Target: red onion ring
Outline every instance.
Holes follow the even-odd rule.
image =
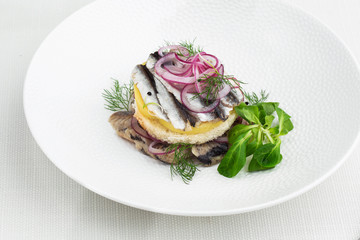
[[[218,58],[213,55],[205,53],[201,54],[201,56],[202,57],[208,61],[204,61],[204,64],[208,66],[208,67],[212,67],[217,68],[219,63],[219,62]],[[207,62],[209,62],[214,66],[212,66]],[[215,64],[212,63],[215,62]]]
[[[215,102],[204,108],[196,107],[192,105],[187,97],[186,98],[187,93],[201,93],[206,86],[206,81],[195,81],[203,78],[207,78],[207,75],[214,76],[224,74],[224,66],[219,62],[218,58],[211,54],[207,54],[206,52],[202,52],[190,57],[187,50],[187,54],[182,46],[174,45],[170,46],[164,47],[159,50],[159,54],[163,57],[155,63],[155,72],[172,86],[181,92],[181,102],[191,111],[201,113],[205,113],[213,111],[219,103],[219,100],[227,95],[231,90],[231,86],[224,84],[216,96]],[[163,56],[163,52],[170,49],[171,52]],[[180,51],[181,56],[172,50]],[[205,92],[201,97],[203,98],[207,97]]]
[[[167,152],[161,149],[154,148],[155,145],[161,142],[156,141],[153,141],[148,147],[148,151],[153,154],[156,155],[162,155],[169,154],[175,152],[176,149],[171,150],[173,151]]]
[[[207,79],[209,77],[207,77],[208,75],[213,76],[216,74],[214,70],[215,69],[210,68],[204,71],[200,74],[198,76],[196,79],[195,83],[195,87],[197,92],[200,93],[203,91],[206,86],[206,85],[203,80]],[[202,96],[203,97],[206,97],[206,93],[205,92]],[[198,69],[197,71],[199,71]],[[205,94],[205,96],[203,95]]]
[[[153,140],[152,139],[152,137],[142,128],[140,126],[136,118],[134,116],[131,120],[131,126],[134,131],[141,136],[145,138]]]
[[[181,77],[187,76],[191,76],[192,72],[192,67],[190,66],[185,67],[181,68],[171,65],[163,65],[163,68],[172,74],[176,75],[177,76],[183,76]]]
[[[224,67],[222,63],[217,69],[217,71],[218,71],[220,75],[224,75]]]
[[[185,86],[181,93],[181,100],[184,106],[188,109],[193,112],[200,113],[207,113],[212,111],[219,105],[220,101],[219,99],[216,99],[213,103],[208,106],[204,107],[203,106],[197,107],[193,105],[189,102],[188,98],[186,95],[191,91],[192,91],[196,90],[194,85],[190,84],[192,85],[189,85]]]
[[[165,80],[169,82],[175,83],[186,84],[194,83],[195,82],[195,78],[193,76],[185,77],[178,76],[174,74],[171,73],[163,68],[163,64],[170,62],[172,62],[177,55],[174,53],[170,53],[168,54],[160,59],[159,59],[155,65],[155,72],[159,75]]]
[[[182,55],[187,56],[189,56],[189,54],[188,50],[184,47],[177,45],[172,45],[168,46],[165,46],[159,49],[158,52],[161,57],[162,57],[167,54],[164,54],[164,51],[167,50],[170,52],[174,50],[179,51]]]
[[[199,69],[198,68],[195,64],[192,66],[192,70],[194,75],[195,80],[197,80],[199,76],[200,72],[199,74]]]
[[[149,136],[151,140],[161,143],[164,142],[154,137],[152,137],[149,133],[148,136]]]
[[[195,60],[190,61],[181,59],[181,57],[180,57],[176,54],[175,53],[175,58],[180,62],[184,64],[191,65],[195,62],[197,58],[193,59]]]
[[[196,81],[195,82],[195,87],[198,93],[204,92],[203,91],[206,86],[206,84],[202,84],[205,82],[200,80],[208,75],[213,76],[217,75],[217,73],[211,68],[209,68],[199,75],[199,79]],[[223,85],[222,89],[218,92],[216,99],[220,99],[224,97],[231,91],[231,87],[227,84],[223,84]],[[207,93],[203,93],[201,96],[202,98],[206,98],[207,97]]]
[[[225,84],[223,84],[223,88],[218,92],[217,99],[220,99],[226,96],[231,91],[231,87],[229,85]]]
[[[174,88],[180,91],[182,91],[182,89],[187,85],[183,84],[169,82],[167,83],[172,86]]]

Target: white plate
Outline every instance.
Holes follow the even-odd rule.
[[[68,18],[47,37],[35,55],[28,72],[24,92],[24,106],[30,128],[38,144],[55,165],[70,177],[94,192],[124,204],[156,212],[180,215],[224,215],[250,211],[274,205],[294,197],[310,189],[334,172],[349,154],[355,143],[360,127],[360,78],[356,63],[342,43],[325,27],[316,20],[299,10],[276,1],[206,1],[129,1],[98,1],[87,6]],[[273,170],[252,173],[242,172],[232,180],[218,175],[216,167],[201,168],[190,185],[186,185],[178,178],[171,180],[169,166],[141,154],[132,145],[117,136],[107,121],[111,112],[104,109],[101,94],[104,88],[109,88],[112,83],[111,76],[126,83],[134,66],[141,62],[165,40],[176,41],[195,38],[210,53],[216,54],[223,61],[226,71],[249,83],[245,88],[249,90],[266,89],[271,92],[271,100],[279,101],[281,105],[292,117],[295,128],[291,133],[283,138],[283,162]]]

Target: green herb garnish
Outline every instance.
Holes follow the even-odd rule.
[[[245,84],[245,83],[241,81],[236,79],[234,76],[230,75],[223,75],[217,72],[215,76],[207,75],[206,74],[201,78],[197,80],[200,84],[204,86],[204,87],[200,93],[195,93],[192,99],[194,99],[198,97],[203,96],[202,98],[205,100],[206,104],[209,104],[209,102],[213,101],[217,98],[219,93],[223,88],[226,84],[233,88],[235,86],[242,88],[239,84]]]
[[[170,167],[171,175],[172,179],[174,175],[179,175],[186,184],[188,184],[192,179],[198,169],[194,162],[193,156],[191,152],[192,144],[178,143],[174,144],[171,144],[166,150],[166,152],[170,152],[174,150],[175,150],[174,155],[174,159]]]
[[[265,93],[267,92],[265,90],[261,90],[260,93],[260,97],[258,96],[257,95],[255,92],[249,93],[245,91],[243,91],[245,97],[249,103],[250,105],[254,105],[259,103],[264,102],[268,99],[269,93]]]
[[[239,124],[230,129],[228,136],[229,143],[231,146],[218,167],[218,172],[222,175],[230,178],[236,176],[246,163],[246,157],[252,155],[252,158],[248,168],[249,173],[250,172],[269,169],[274,167],[281,162],[282,158],[280,151],[280,144],[281,146],[280,136],[285,135],[293,129],[293,125],[288,114],[287,114],[279,107],[279,103],[273,102],[259,102],[258,100],[268,96],[263,92],[260,98],[252,94],[252,99],[257,101],[258,103],[254,105],[248,105],[242,103],[234,109],[238,115],[249,123],[248,125]],[[274,115],[275,111],[278,117],[278,124],[273,126]]]
[[[195,46],[195,42],[196,38],[195,38],[191,41],[187,40],[179,42],[177,45],[179,45],[187,49],[189,53],[189,56],[185,56],[187,57],[190,57],[195,55],[199,53],[204,51],[203,48],[198,45],[199,46]],[[175,43],[171,42],[165,40],[165,46],[176,45]],[[185,57],[182,52],[180,51],[176,52],[177,55]],[[161,48],[160,46],[159,48]]]
[[[118,80],[114,79],[113,78],[114,83],[114,87],[109,90],[105,89],[103,94],[102,95],[106,102],[105,107],[107,109],[111,111],[123,111],[125,110],[129,112],[131,99],[134,93],[133,80],[132,82],[131,80],[129,84],[126,84],[120,85]]]
[[[195,37],[193,41],[183,41],[179,42],[179,45],[186,48],[187,49],[189,53],[189,57],[192,56],[196,55],[196,54],[204,51],[202,47],[198,46],[195,46],[195,42],[196,38]]]

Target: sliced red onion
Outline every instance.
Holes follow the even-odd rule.
[[[203,79],[204,80],[210,77],[211,76],[216,76],[217,74],[217,73],[213,68],[209,68],[205,70],[200,73],[197,79],[198,80],[199,78],[199,80]]]
[[[201,79],[205,79],[212,76],[217,76],[217,74],[213,68],[209,68],[199,75],[199,77],[197,81],[195,81],[195,86],[198,93],[202,93],[206,86],[206,83],[204,84],[205,81],[201,81]],[[223,88],[219,91],[216,99],[220,99],[224,97],[230,92],[231,88],[229,85],[225,84],[224,84]],[[208,97],[207,96],[207,93],[204,93],[200,96],[204,98]]]
[[[134,116],[131,120],[131,126],[134,131],[141,136],[148,139],[152,139],[152,137],[142,128],[140,126],[136,118]]]
[[[187,84],[182,84],[169,82],[167,83],[176,89],[180,91],[182,91],[182,90],[186,85]]]
[[[190,66],[188,66],[180,68],[173,65],[163,65],[163,68],[172,74],[176,75],[177,76],[191,76],[192,72],[192,67]]]
[[[188,50],[184,47],[177,45],[172,45],[168,46],[165,46],[159,49],[158,52],[161,57],[162,57],[167,54],[163,54],[165,53],[163,52],[167,50],[169,52],[175,51],[179,51],[182,55],[187,56],[189,56],[189,54]]]
[[[198,79],[200,72],[199,74],[199,70],[198,67],[194,64],[192,67],[193,74],[196,81]]]
[[[162,141],[154,137],[152,137],[149,133],[148,136],[149,136],[151,140],[161,143]]]
[[[212,67],[217,68],[219,63],[219,62],[218,58],[213,55],[205,53],[201,54],[199,54],[199,57],[203,60],[204,64],[208,66],[208,67]]]
[[[198,61],[199,57],[198,53],[197,55],[195,55],[191,57],[188,58],[187,61],[192,63],[196,63],[194,62]]]
[[[218,92],[217,97],[215,102],[203,109],[199,109],[198,107],[192,106],[189,101],[185,96],[188,93],[201,93],[206,86],[206,81],[195,81],[204,78],[203,80],[210,76],[223,75],[224,73],[224,66],[219,62],[218,58],[213,55],[202,52],[188,58],[183,54],[185,56],[180,56],[174,52],[170,52],[159,60],[155,65],[155,72],[172,86],[182,92],[183,104],[192,111],[197,112],[210,112],[218,105],[218,100],[226,96],[231,91],[231,87],[224,83],[222,89]],[[167,47],[170,48],[179,50],[179,46],[175,45]],[[205,92],[202,97],[205,98],[207,94]],[[159,52],[164,50],[166,48],[161,48]],[[186,87],[186,93],[184,90]]]
[[[218,92],[217,99],[220,99],[226,96],[231,91],[231,87],[227,84],[223,84],[223,88]]]
[[[207,70],[205,66],[203,65],[199,65],[198,68],[200,72],[203,72]]]
[[[224,97],[229,94],[230,90],[231,92],[231,87],[229,85],[225,84],[223,84],[223,86],[221,90],[217,93],[216,99],[220,99]],[[199,93],[203,92],[203,91],[206,86],[206,84],[202,84],[203,81],[196,81],[195,84],[197,92]],[[200,95],[202,98],[206,98],[208,93],[202,93],[204,94]]]
[[[163,79],[169,82],[180,84],[191,84],[195,82],[195,78],[193,76],[189,77],[185,77],[177,76],[168,72],[164,72],[161,74],[162,73],[158,73]]]
[[[208,78],[209,76],[213,76],[217,74],[216,73],[211,67],[200,74],[198,76],[196,79],[195,84],[196,91],[199,93],[203,92],[204,88],[206,87],[206,83],[204,84],[205,81],[202,81]],[[206,93],[205,92],[202,96],[203,98],[206,97]],[[198,69],[197,72],[199,71]]]
[[[224,137],[220,137],[214,140],[215,142],[220,143],[228,143],[228,137],[226,136],[222,136]]]
[[[161,142],[156,141],[153,141],[148,147],[149,152],[155,155],[162,155],[169,154],[175,152],[176,149],[173,150],[168,152],[163,150],[163,149],[154,148],[155,145]]]
[[[178,56],[174,53],[170,53],[165,56],[159,59],[155,65],[155,69],[156,73],[162,77],[165,80],[169,82],[175,83],[186,84],[194,83],[195,82],[195,78],[193,76],[185,77],[178,76],[171,73],[165,69],[163,68],[163,64],[171,62],[174,60],[175,56]]]
[[[194,85],[192,84],[190,85],[185,86],[181,93],[181,100],[183,105],[188,109],[193,112],[200,113],[207,113],[213,111],[218,105],[220,101],[218,99],[208,106],[195,106],[192,104],[190,102],[187,96],[188,93],[196,90]]]
[[[187,65],[191,65],[196,61],[196,57],[194,60],[190,61],[186,60],[187,59],[182,59],[182,57],[181,57],[176,54],[175,55],[174,57],[177,58],[175,59],[182,63]]]
[[[188,84],[192,86],[194,86],[188,90],[188,93],[193,93],[191,94],[198,93],[196,89],[193,84]],[[185,85],[185,87],[188,86],[188,85]]]
[[[218,71],[220,75],[224,75],[224,67],[222,63],[217,69],[217,71]]]

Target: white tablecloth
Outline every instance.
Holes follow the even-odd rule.
[[[359,240],[360,233],[360,145],[353,153],[341,168],[333,175],[314,189],[303,195],[280,205],[259,211],[226,217],[183,217],[163,215],[131,208],[106,199],[86,189],[67,177],[50,162],[37,145],[31,136],[24,117],[22,99],[22,89],[27,67],[36,49],[47,34],[68,15],[91,1],[87,0],[0,0],[0,240],[25,239],[151,239],[349,239]],[[318,18],[342,38],[360,62],[360,0],[288,0]]]

